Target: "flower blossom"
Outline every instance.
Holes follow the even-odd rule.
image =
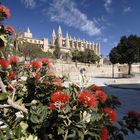
[[[42,61],[42,64],[46,66],[50,69],[52,66],[51,66],[49,58],[45,57],[47,58],[42,58],[41,63]]]
[[[51,62],[49,60],[46,56],[46,58],[42,58],[41,62],[43,63],[41,64],[47,65]]]
[[[40,79],[40,74],[38,73],[36,73],[34,77],[37,81],[38,80]]]
[[[54,102],[59,102],[59,101],[63,103],[67,103],[70,99],[70,96],[67,94],[61,91],[57,91],[51,94],[51,101]]]
[[[102,140],[108,140],[108,132],[107,128],[102,128],[101,131],[101,135],[100,133],[101,139]]]
[[[1,59],[0,62],[0,64],[3,69],[7,69],[9,65],[9,61],[5,59]]]
[[[39,61],[33,60],[31,63],[32,67],[36,69],[42,68],[41,67],[41,63]]]
[[[96,99],[95,95],[94,95],[88,90],[82,90],[84,91],[80,91],[78,97],[78,99],[83,105],[91,107],[95,107],[96,105]]]
[[[95,93],[97,96],[100,102],[103,103],[106,101],[107,97],[106,93],[104,91],[100,90],[96,90],[96,93]]]
[[[10,58],[9,59],[10,64],[17,64],[19,62],[19,58],[15,56],[14,56]]]
[[[113,123],[115,123],[117,120],[117,113],[111,108],[105,107],[107,108],[103,108],[102,111],[104,113],[108,115],[112,122]]]
[[[8,76],[8,78],[12,80],[16,78],[16,72],[10,72]]]
[[[9,8],[5,7],[4,5],[0,5],[0,19],[2,19],[2,20],[6,18],[9,18],[10,16],[10,12]]]
[[[11,35],[15,33],[13,32],[15,32],[13,27],[8,25],[6,26],[5,27],[5,31],[9,31],[7,32]]]
[[[90,86],[89,89],[90,90],[92,91],[101,90],[101,88],[94,84],[95,85]]]
[[[52,102],[49,106],[50,109],[54,109],[58,107],[62,108],[69,102],[70,98],[71,97],[67,94],[61,91],[55,91],[55,92],[51,94],[51,100]]]
[[[63,86],[63,81],[58,77],[56,77],[53,79],[54,83],[55,83],[60,86]]]

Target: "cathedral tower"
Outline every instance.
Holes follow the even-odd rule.
[[[54,29],[53,28],[52,37],[52,44],[54,47],[56,39],[56,34]]]
[[[29,27],[28,27],[26,32],[24,32],[24,37],[31,38],[32,38],[32,33],[30,31]]]
[[[58,43],[59,47],[62,47],[62,31],[60,26],[59,25],[58,32]]]

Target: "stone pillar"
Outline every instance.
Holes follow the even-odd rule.
[[[66,48],[70,48],[69,39],[68,32],[66,35]]]
[[[48,43],[48,38],[44,38],[43,41],[43,51],[46,52],[49,50]]]

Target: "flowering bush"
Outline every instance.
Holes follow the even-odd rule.
[[[107,95],[104,90],[99,87],[95,85],[91,85],[90,87],[82,88],[73,83],[68,86],[70,87],[65,87],[65,78],[56,76],[53,72],[51,64],[48,58],[44,58],[39,60],[34,60],[30,63],[20,62],[18,56],[14,56],[7,59],[3,58],[0,58],[0,126],[0,139],[3,140],[61,140],[90,140],[88,139],[97,140],[123,140],[123,137],[130,131],[134,133],[136,130],[140,130],[140,114],[136,112],[131,111],[119,121],[117,115],[116,110],[121,104],[117,97]],[[4,7],[0,6],[0,12],[1,12]],[[4,17],[1,13],[0,17]],[[4,32],[0,34],[6,34]]]
[[[0,20],[2,20],[6,19],[10,17],[10,10],[6,7],[4,5],[0,5]]]
[[[12,26],[7,26],[9,25],[5,26],[5,32],[8,32],[6,33],[11,35],[14,34],[14,30]]]
[[[101,88],[95,85],[91,85],[91,86],[81,90],[82,89],[74,84],[74,83],[67,87],[64,86],[64,78],[57,77],[50,68],[50,62],[47,57],[39,60],[34,60],[30,63],[26,64],[19,62],[19,58],[15,56],[7,59],[1,59],[0,64],[1,83],[0,86],[2,91],[0,95],[1,109],[1,121],[3,122],[4,128],[1,128],[0,138],[11,139],[26,139],[31,136],[34,139],[55,139],[59,140],[64,139],[64,140],[69,139],[85,139],[85,140],[90,138],[94,140],[121,140],[128,132],[128,130],[132,131],[140,129],[140,114],[135,112],[129,112],[122,120],[117,122],[121,125],[119,129],[115,125],[117,121],[117,117],[116,108],[120,106],[120,103],[116,97],[107,95]],[[47,63],[43,63],[45,59]]]

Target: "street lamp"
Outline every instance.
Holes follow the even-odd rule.
[[[62,72],[61,70],[62,77],[63,75],[63,54],[62,56],[61,54],[60,59],[62,62]]]

